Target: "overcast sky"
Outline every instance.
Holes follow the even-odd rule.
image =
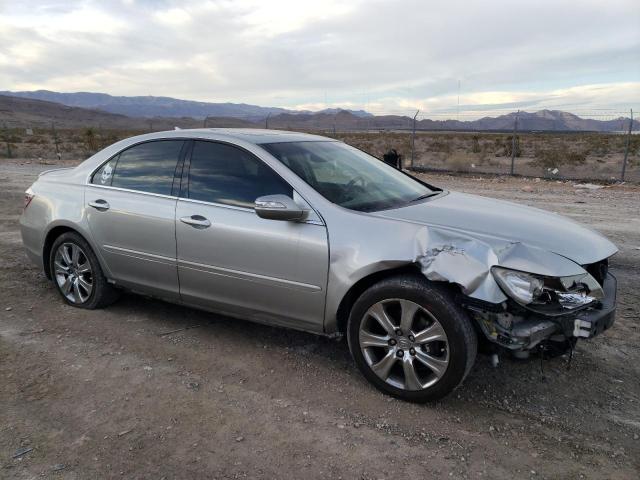
[[[640,0],[564,1],[560,0],[512,1],[322,0],[153,1],[149,0],[58,1],[0,0],[0,90],[92,91],[121,95],[150,95],[219,102],[242,102],[262,105],[319,109],[329,106],[364,108],[376,113],[421,109],[432,115],[456,111],[459,98],[461,112],[513,109],[536,110],[546,106],[580,113],[640,109]]]

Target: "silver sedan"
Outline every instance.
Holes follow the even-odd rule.
[[[124,289],[241,319],[299,329],[323,335],[346,336],[354,360],[365,377],[381,391],[409,401],[425,401],[443,397],[461,384],[473,365],[479,346],[493,354],[508,352],[522,358],[534,353],[549,355],[571,350],[578,339],[595,336],[614,323],[616,280],[608,271],[608,258],[618,250],[601,235],[559,215],[511,203],[448,191],[421,181],[343,143],[314,135],[264,130],[202,129],[155,133],[127,139],[107,147],[78,166],[44,172],[26,192],[20,224],[27,255],[40,266],[68,304],[87,309],[106,307]]]

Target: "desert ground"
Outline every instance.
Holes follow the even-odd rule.
[[[497,369],[492,367],[488,357],[480,355],[464,385],[442,402],[423,405],[410,404],[381,395],[364,380],[350,359],[346,342],[225,318],[128,294],[106,310],[86,311],[66,306],[39,269],[28,263],[22,249],[18,223],[25,190],[41,170],[53,167],[34,160],[0,160],[0,479],[54,478],[75,479],[100,478],[174,479],[191,478],[298,478],[371,479],[426,478],[638,479],[640,472],[640,224],[640,187],[632,184],[601,186],[538,179],[432,174],[425,175],[429,182],[451,189],[501,198],[554,211],[584,223],[608,236],[620,249],[610,265],[619,282],[617,323],[596,339],[579,342],[570,366],[567,359],[517,361],[503,356]]]

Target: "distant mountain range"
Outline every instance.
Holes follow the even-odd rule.
[[[583,131],[610,132],[628,129],[630,119],[621,117],[610,120],[604,120],[584,119],[570,113],[553,110],[542,110],[534,113],[525,112],[511,113],[495,117],[486,117],[476,120],[468,121],[423,119],[416,122],[416,129],[430,131],[511,131],[514,127],[515,116],[518,115],[518,131]],[[373,129],[402,130],[411,129],[413,121],[411,117],[389,115],[362,117],[358,117],[347,111],[340,111],[334,115],[322,112],[312,113],[282,113],[270,118],[269,123],[270,128],[316,129],[329,130],[335,128],[339,130],[360,130]],[[640,123],[634,119],[633,130],[640,130]]]
[[[213,103],[184,100],[168,97],[142,96],[114,96],[103,93],[80,92],[70,93],[65,93],[42,90],[36,91],[24,91],[18,92],[0,91],[0,95],[5,95],[59,103],[68,106],[101,110],[107,112],[125,115],[132,117],[188,117],[196,119],[203,119],[207,117],[234,117],[252,121],[260,121],[271,115],[276,115],[280,113],[295,113],[295,111],[274,107],[264,107],[246,104],[224,103]],[[361,110],[350,112],[357,116],[367,116],[371,114]],[[335,113],[335,109],[327,109],[327,113]]]
[[[163,97],[128,97],[88,92],[64,93],[39,90],[30,92],[0,92],[0,124],[23,126],[49,124],[53,121],[63,127],[73,128],[94,125],[106,128],[149,129],[159,130],[178,126],[182,128],[207,127],[264,127],[268,120],[269,128],[304,130],[363,130],[367,129],[402,130],[412,128],[412,117],[389,115],[375,116],[363,110],[326,109],[318,112],[288,110],[275,107],[264,107],[246,104],[200,102]],[[423,119],[415,123],[418,130],[507,131],[513,130],[514,118],[518,114],[518,129],[522,131],[584,131],[611,132],[629,128],[629,119],[621,117],[609,120],[584,119],[570,113],[554,110],[543,110],[536,112],[520,112],[468,121]],[[640,122],[634,121],[633,130],[640,130]]]
[[[191,128],[202,127],[202,120],[169,118],[159,118],[147,119],[130,117],[123,115],[111,113],[100,110],[68,106],[57,103],[18,97],[0,95],[0,127],[31,127],[48,128],[53,124],[58,128],[81,128],[88,127],[133,130],[160,130],[173,129],[175,125],[184,128]]]

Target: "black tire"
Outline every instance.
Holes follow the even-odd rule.
[[[420,403],[440,399],[455,390],[463,381],[473,365],[476,357],[478,344],[477,336],[470,319],[461,307],[454,302],[454,295],[448,286],[431,282],[419,275],[406,274],[388,278],[375,284],[363,293],[354,304],[350,313],[347,336],[351,353],[360,371],[374,386],[383,392],[403,400]],[[391,299],[407,300],[416,304],[429,312],[440,324],[446,335],[447,342],[446,347],[448,364],[440,378],[426,388],[410,390],[393,385],[379,377],[370,367],[360,346],[360,333],[361,323],[372,317],[366,315],[370,308],[382,301],[395,302]]]
[[[66,303],[77,308],[92,309],[104,308],[117,300],[119,296],[119,291],[107,282],[97,258],[91,247],[88,243],[82,236],[75,232],[66,232],[59,236],[53,243],[50,253],[49,264],[52,280],[58,292]],[[58,282],[56,276],[56,268],[55,263],[56,253],[62,244],[69,244],[76,245],[80,248],[90,265],[91,269],[92,290],[84,302],[75,302],[68,299]]]

